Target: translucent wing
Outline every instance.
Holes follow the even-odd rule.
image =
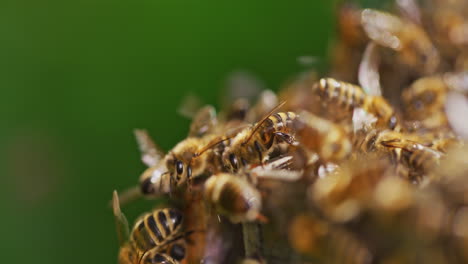
[[[135,129],[134,132],[135,136],[139,149],[141,153],[141,159],[143,163],[150,167],[157,165],[160,160],[164,157],[164,152],[157,146],[149,135],[146,130],[140,129]]]
[[[190,93],[183,97],[183,98],[177,110],[178,114],[189,119],[195,118],[194,117],[197,112],[202,106],[203,105],[202,100],[199,96]]]
[[[253,107],[248,111],[247,116],[247,121],[252,123],[256,121],[264,116],[277,106],[279,102],[278,98],[274,92],[270,90],[265,90],[261,92],[257,101]]]
[[[367,46],[363,55],[359,68],[358,77],[360,85],[367,94],[375,96],[379,96],[382,94],[381,90],[380,79],[380,75],[378,69],[379,65],[379,61],[378,46],[374,42],[370,42]]]
[[[465,139],[468,139],[468,124],[467,120],[468,108],[468,99],[464,96],[456,92],[449,92],[447,95],[447,99],[445,105],[445,109],[447,116],[448,122],[449,120],[450,125],[457,135]]]
[[[119,196],[118,195],[117,191],[114,190],[113,195],[112,203],[114,218],[115,218],[116,228],[119,241],[119,242],[121,246],[128,240],[130,231],[129,232],[129,227],[128,222],[125,216],[122,212],[120,208]]]
[[[421,23],[421,11],[416,0],[396,0],[396,5],[399,10],[403,16],[410,20],[414,23],[420,25]]]
[[[217,124],[217,119],[216,112],[213,106],[209,105],[207,105],[198,110],[194,117],[190,126],[189,135],[189,137],[200,137],[213,130]]]
[[[401,47],[401,43],[399,38],[397,37],[399,32],[403,29],[404,23],[397,17],[387,13],[371,9],[364,9],[361,14],[361,23],[368,37],[380,45],[396,50],[399,50]]]
[[[229,105],[237,99],[241,98],[245,98],[249,101],[253,101],[260,93],[265,87],[264,83],[253,74],[247,71],[237,71],[230,73],[226,80],[226,92],[224,93],[223,100],[225,105]]]
[[[464,94],[465,96],[468,95],[468,73],[467,71],[463,71],[461,72],[449,72],[444,74],[443,77],[444,82],[446,83],[450,90],[451,90]]]
[[[250,171],[255,177],[259,178],[275,180],[288,181],[296,181],[300,179],[303,174],[302,169],[301,171],[291,170],[287,169],[291,166],[293,157],[291,156],[285,156],[270,162],[261,166],[257,166],[251,169]]]

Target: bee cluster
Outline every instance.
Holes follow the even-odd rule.
[[[303,73],[277,94],[264,90],[254,104],[242,97],[218,114],[211,105],[200,108],[193,117],[188,136],[165,154],[160,150],[145,130],[134,130],[142,160],[149,168],[141,174],[138,188],[126,192],[120,197],[114,192],[113,207],[121,246],[118,258],[120,264],[159,263],[463,263],[468,263],[468,147],[465,142],[468,136],[468,2],[461,0],[428,0],[418,3],[414,0],[397,0],[391,12],[363,9],[347,4],[340,6],[338,20],[339,41],[333,49],[332,67],[327,77],[318,78],[315,72]],[[141,216],[130,231],[120,205],[140,195],[150,198],[166,196],[174,202],[167,208],[158,208]]]

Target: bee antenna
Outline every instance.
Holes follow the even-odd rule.
[[[212,143],[210,143],[206,146],[200,151],[195,153],[194,157],[198,157],[202,155],[203,153],[212,148],[218,144],[222,142],[226,141],[232,138],[234,136],[229,136],[231,137],[224,137],[223,139],[216,141]]]
[[[255,125],[251,133],[247,139],[243,142],[242,141],[241,145],[245,145],[246,144],[250,141],[253,136],[265,121],[276,111],[283,106],[286,102],[287,101],[284,101],[280,103],[275,107],[258,122]]]

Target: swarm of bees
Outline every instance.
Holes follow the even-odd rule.
[[[112,203],[120,245],[118,264],[165,263],[406,263],[468,263],[468,89],[468,2],[463,0],[444,1],[440,0],[397,0],[391,10],[363,9],[348,3],[339,5],[338,41],[333,50],[332,66],[328,74],[320,78],[316,72],[302,73],[277,94],[267,90],[260,93],[256,102],[238,97],[218,115],[213,106],[200,107],[193,117],[188,136],[166,153],[159,148],[145,130],[134,130],[142,161],[149,167],[141,174],[138,187],[127,190],[120,197],[115,190]],[[139,196],[154,199],[167,196],[171,202],[164,207],[155,208],[139,217],[131,229],[120,207]]]

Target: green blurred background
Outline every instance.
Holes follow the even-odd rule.
[[[0,5],[0,167],[2,177],[0,194],[1,216],[0,263],[116,263],[117,243],[112,215],[107,205],[113,189],[121,190],[136,183],[139,175],[145,167],[140,161],[132,133],[132,128],[147,128],[160,145],[167,150],[185,136],[188,130],[189,120],[176,113],[183,97],[189,93],[199,95],[203,102],[218,105],[228,75],[234,71],[247,70],[263,81],[266,87],[277,90],[286,80],[305,68],[296,61],[299,56],[315,56],[319,65],[324,63],[332,33],[332,1],[238,1],[227,3],[215,1],[165,1],[151,0],[129,1],[83,0],[77,1],[41,0],[1,0]],[[123,208],[131,220],[140,213],[152,207],[150,201],[141,201]]]

